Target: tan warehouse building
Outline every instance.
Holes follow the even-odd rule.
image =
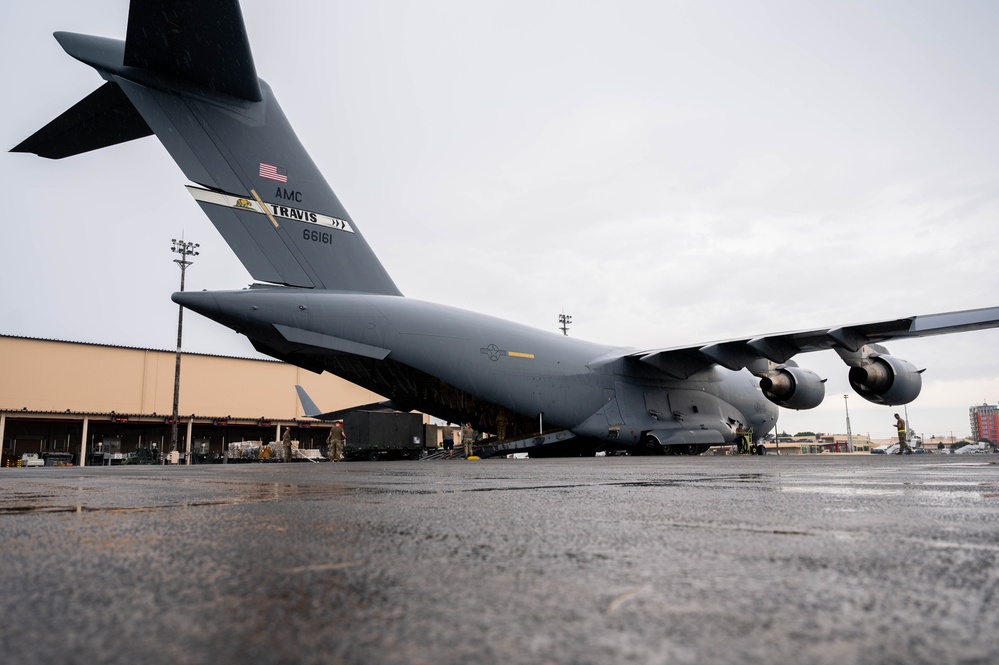
[[[14,466],[24,453],[71,453],[75,464],[93,463],[109,454],[122,457],[142,451],[157,453],[170,449],[176,352],[0,335],[0,436],[3,466]],[[329,374],[320,375],[277,361],[183,353],[178,414],[178,450],[193,452],[192,458],[207,461],[220,458],[230,442],[243,441],[277,441],[288,427],[303,448],[323,448],[329,425],[305,417],[294,386],[302,385],[320,408],[331,411],[379,401],[382,397]]]

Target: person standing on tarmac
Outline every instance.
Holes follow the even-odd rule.
[[[292,442],[290,429],[286,428],[282,439],[283,451],[283,461],[287,463],[292,461]]]
[[[461,431],[462,442],[466,459],[473,456],[473,450],[474,432],[470,423],[466,423]]]
[[[896,420],[895,424],[898,436],[899,449],[897,454],[904,454],[912,452],[906,440],[906,422],[896,413],[894,416]]]
[[[329,456],[332,461],[337,462],[341,461],[342,457],[343,443],[343,434],[342,423],[336,422],[330,431],[327,441],[329,448]]]
[[[448,423],[443,432],[443,445],[444,449],[448,454],[448,459],[453,459],[454,439],[454,429],[451,423]]]

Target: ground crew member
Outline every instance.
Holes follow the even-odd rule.
[[[906,422],[896,413],[894,416],[896,420],[895,424],[897,429],[898,437],[899,449],[897,454],[903,454],[907,452],[911,453],[911,449],[906,441]]]
[[[291,430],[286,428],[283,437],[282,442],[284,450],[283,451],[283,458],[284,462],[292,462],[292,457],[291,453],[292,449],[292,441],[290,431]]]
[[[331,460],[335,462],[341,462],[343,446],[343,436],[342,423],[336,422],[330,430],[327,442],[329,449],[329,455]]]
[[[473,456],[473,451],[474,431],[471,427],[470,423],[466,423],[461,431],[462,442],[466,459]]]
[[[501,441],[506,438],[507,418],[504,411],[501,407],[496,417],[496,430],[497,438]]]
[[[448,454],[448,459],[452,459],[454,446],[454,430],[451,423],[448,423],[443,432],[443,445],[444,449]]]

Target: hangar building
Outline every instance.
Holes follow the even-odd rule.
[[[106,453],[125,458],[131,453],[157,453],[170,449],[175,360],[175,351],[169,351],[0,335],[0,437],[3,466],[14,466],[24,453],[72,453],[74,464],[90,464]],[[302,448],[323,448],[329,425],[305,417],[294,386],[302,385],[320,408],[331,411],[379,401],[383,398],[330,374],[319,375],[279,361],[183,353],[178,418],[178,451],[193,451],[192,459],[206,461],[220,458],[229,443],[239,441],[279,441],[287,427]]]

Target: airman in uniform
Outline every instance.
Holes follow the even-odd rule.
[[[474,433],[470,423],[466,423],[461,430],[461,438],[466,459],[474,455],[473,451]]]
[[[344,438],[343,434],[342,423],[336,422],[330,431],[327,441],[330,459],[335,462],[341,462],[343,450],[343,442]]]
[[[286,428],[282,439],[283,453],[283,462],[292,462],[292,441],[290,429]]]
[[[896,420],[895,424],[898,436],[899,449],[897,454],[905,454],[906,452],[911,453],[911,449],[906,440],[906,422],[896,413],[894,416]]]

